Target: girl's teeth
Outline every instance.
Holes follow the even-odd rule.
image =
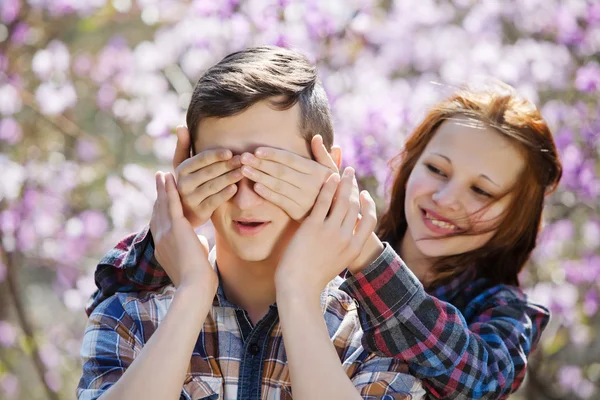
[[[452,224],[442,221],[435,219],[429,214],[427,213],[426,217],[435,225],[444,229],[454,230],[455,228],[456,227]]]

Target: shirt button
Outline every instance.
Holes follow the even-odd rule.
[[[249,353],[254,356],[255,355],[256,355],[260,352],[260,348],[259,348],[258,344],[254,343],[255,344],[251,344],[249,348]]]

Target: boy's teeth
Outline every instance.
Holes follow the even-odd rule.
[[[438,220],[434,218],[428,213],[427,212],[426,216],[433,224],[444,229],[449,229],[454,230],[455,228],[456,227],[452,224],[442,221]]]

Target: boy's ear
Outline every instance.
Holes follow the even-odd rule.
[[[339,170],[341,166],[342,156],[342,151],[341,147],[337,145],[333,145],[330,151],[329,152],[338,169]]]

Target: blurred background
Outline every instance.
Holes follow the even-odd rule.
[[[400,149],[406,135],[418,124],[426,109],[465,82],[489,75],[508,82],[537,104],[553,130],[566,171],[560,187],[547,202],[543,235],[523,279],[531,298],[550,307],[554,315],[531,362],[527,379],[515,399],[600,399],[600,319],[598,315],[600,278],[600,2],[595,0],[326,0],[207,0],[185,1],[147,0],[0,0],[0,399],[72,399],[80,373],[79,348],[86,321],[84,305],[95,288],[93,273],[97,260],[123,236],[144,226],[149,220],[155,195],[153,175],[156,170],[168,171],[175,143],[174,127],[182,123],[194,84],[202,71],[232,51],[259,44],[275,44],[298,48],[317,63],[335,115],[336,141],[342,146],[346,164],[355,166],[362,181],[384,208],[390,160]]]

